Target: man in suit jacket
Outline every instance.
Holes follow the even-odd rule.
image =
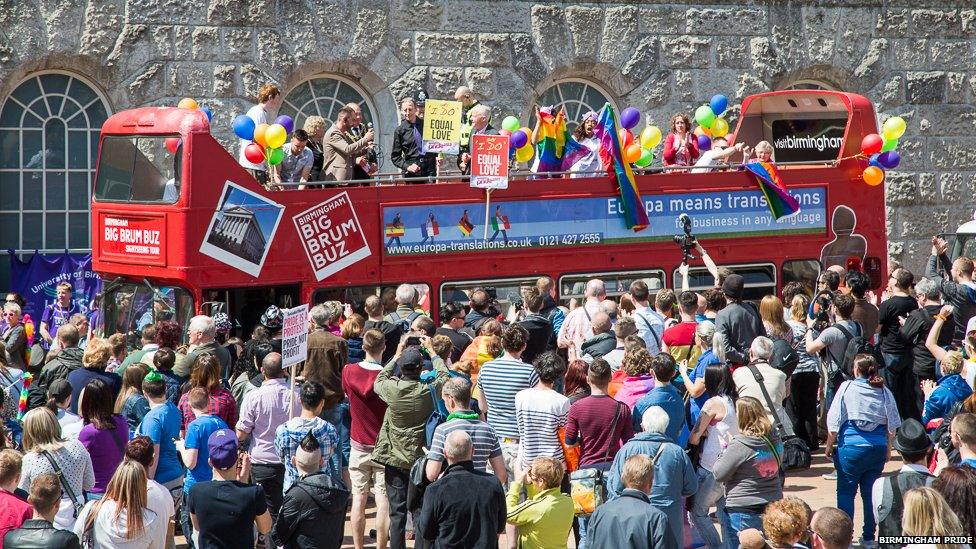
[[[471,136],[480,134],[489,135],[498,135],[498,130],[489,124],[490,114],[490,109],[485,105],[478,103],[471,108],[468,114],[472,127]],[[467,145],[461,147],[461,153],[458,157],[458,166],[463,175],[470,173],[471,156],[470,153],[470,140]]]
[[[362,138],[356,141],[351,141],[346,134],[350,129],[356,117],[354,111],[348,107],[344,107],[339,110],[335,123],[327,130],[323,140],[323,148],[324,158],[323,171],[325,181],[346,181],[354,179],[354,169],[357,157],[361,156],[372,144],[374,135],[371,129],[365,132]]]

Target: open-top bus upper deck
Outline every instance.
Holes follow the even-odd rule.
[[[736,168],[698,173],[657,169],[636,172],[636,180],[651,224],[638,233],[625,228],[616,184],[607,176],[575,178],[544,174],[513,178],[507,189],[493,191],[486,210],[486,192],[461,181],[433,184],[380,184],[269,191],[260,186],[212,136],[207,118],[202,112],[171,108],[144,108],[116,113],[103,125],[93,205],[93,266],[106,280],[106,295],[116,329],[138,329],[142,319],[152,318],[146,298],[163,293],[178,317],[184,319],[211,301],[238,301],[237,313],[246,301],[244,293],[286,287],[296,303],[357,296],[406,281],[424,287],[428,306],[464,297],[472,285],[517,286],[532,277],[547,274],[560,281],[560,297],[576,296],[579,281],[595,273],[618,282],[619,288],[635,276],[652,280],[652,288],[674,287],[681,254],[671,237],[680,232],[679,214],[691,216],[694,233],[719,265],[736,265],[760,297],[792,278],[810,281],[827,264],[863,264],[877,286],[881,284],[886,247],[883,188],[867,186],[860,178],[865,162],[855,158],[862,136],[878,131],[872,103],[857,94],[799,90],[746,97],[732,142],[773,142],[781,177],[802,208],[795,217],[774,221],[752,175]],[[697,266],[692,269],[692,288],[711,285],[707,272]]]

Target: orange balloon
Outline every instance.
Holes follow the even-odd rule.
[[[870,186],[876,186],[881,184],[884,180],[885,175],[883,170],[875,166],[868,166],[862,173],[863,180]]]
[[[270,126],[265,123],[263,123],[256,126],[254,132],[253,138],[252,140],[263,148],[268,146],[265,140],[265,136],[266,132]]]
[[[624,159],[626,162],[631,164],[636,162],[641,159],[642,151],[640,145],[636,143],[633,143],[626,147],[624,154]]]

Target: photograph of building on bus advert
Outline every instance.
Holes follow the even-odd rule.
[[[258,195],[227,181],[224,188],[218,207],[212,218],[204,240],[200,248],[200,252],[251,275],[257,277],[260,273],[284,210],[284,206]]]

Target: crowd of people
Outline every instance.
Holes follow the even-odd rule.
[[[347,532],[358,549],[374,537],[377,547],[497,547],[522,548],[579,547],[825,547],[874,547],[879,536],[964,536],[976,533],[976,289],[972,259],[949,261],[943,240],[935,239],[925,278],[894,265],[884,291],[874,292],[867,274],[834,266],[820,273],[816,289],[794,281],[756,303],[746,300],[744,277],[710,262],[716,287],[699,292],[650,289],[644,280],[633,280],[627,293],[612,301],[600,279],[587,282],[583,301],[570,308],[560,305],[549,276],[521,288],[522,309],[514,318],[501,314],[489,290],[474,288],[467,303],[442,303],[436,321],[420,307],[417,288],[406,284],[357,304],[328,301],[310,308],[307,360],[282,366],[282,310],[270,305],[246,341],[236,335],[226,313],[192,317],[184,329],[171,319],[146,323],[138,348],[129,349],[121,337],[93,338],[74,320],[69,294],[45,311],[39,346],[27,351],[19,295],[7,294],[2,329],[3,428],[0,437],[0,535],[4,547],[172,547],[178,528],[190,547],[340,547]],[[801,498],[785,497],[794,469],[807,466],[819,448],[833,463],[837,506],[812,510]],[[855,536],[853,518],[858,494],[865,523]],[[885,464],[897,454],[903,464],[896,473],[882,477]],[[375,505],[375,532],[366,532],[366,509]]]
[[[243,154],[250,141],[240,140],[239,162],[260,183],[270,190],[344,184],[353,181],[364,184],[378,171],[379,161],[374,130],[371,123],[364,122],[360,103],[351,102],[338,109],[335,121],[327,121],[318,115],[306,118],[302,129],[296,129],[283,148],[284,158],[279,164],[253,163]],[[663,165],[675,169],[690,169],[694,174],[727,167],[735,154],[740,153],[744,162],[751,160],[771,161],[774,149],[768,141],[761,141],[753,149],[741,143],[729,144],[725,137],[711,138],[709,151],[699,150],[698,136],[693,133],[688,114],[676,114],[671,120],[670,131],[664,140]],[[394,129],[389,160],[409,182],[423,182],[424,178],[434,178],[446,173],[443,155],[424,151],[423,117],[428,94],[420,90],[400,101],[400,124]],[[491,108],[480,102],[469,87],[459,86],[453,98],[462,105],[459,152],[456,156],[457,175],[469,175],[471,166],[470,142],[472,134],[499,135],[499,130],[491,125]],[[574,140],[585,150],[566,167],[572,177],[592,176],[605,171],[601,158],[601,141],[595,134],[598,113],[586,112],[568,139]],[[273,122],[284,100],[281,90],[273,84],[266,84],[259,91],[256,104],[246,113],[257,125]],[[540,111],[552,114],[554,107],[536,107],[536,128],[532,131],[530,142],[537,150],[537,157],[543,154],[541,148],[546,146],[538,124]],[[531,171],[538,171],[536,163]]]

